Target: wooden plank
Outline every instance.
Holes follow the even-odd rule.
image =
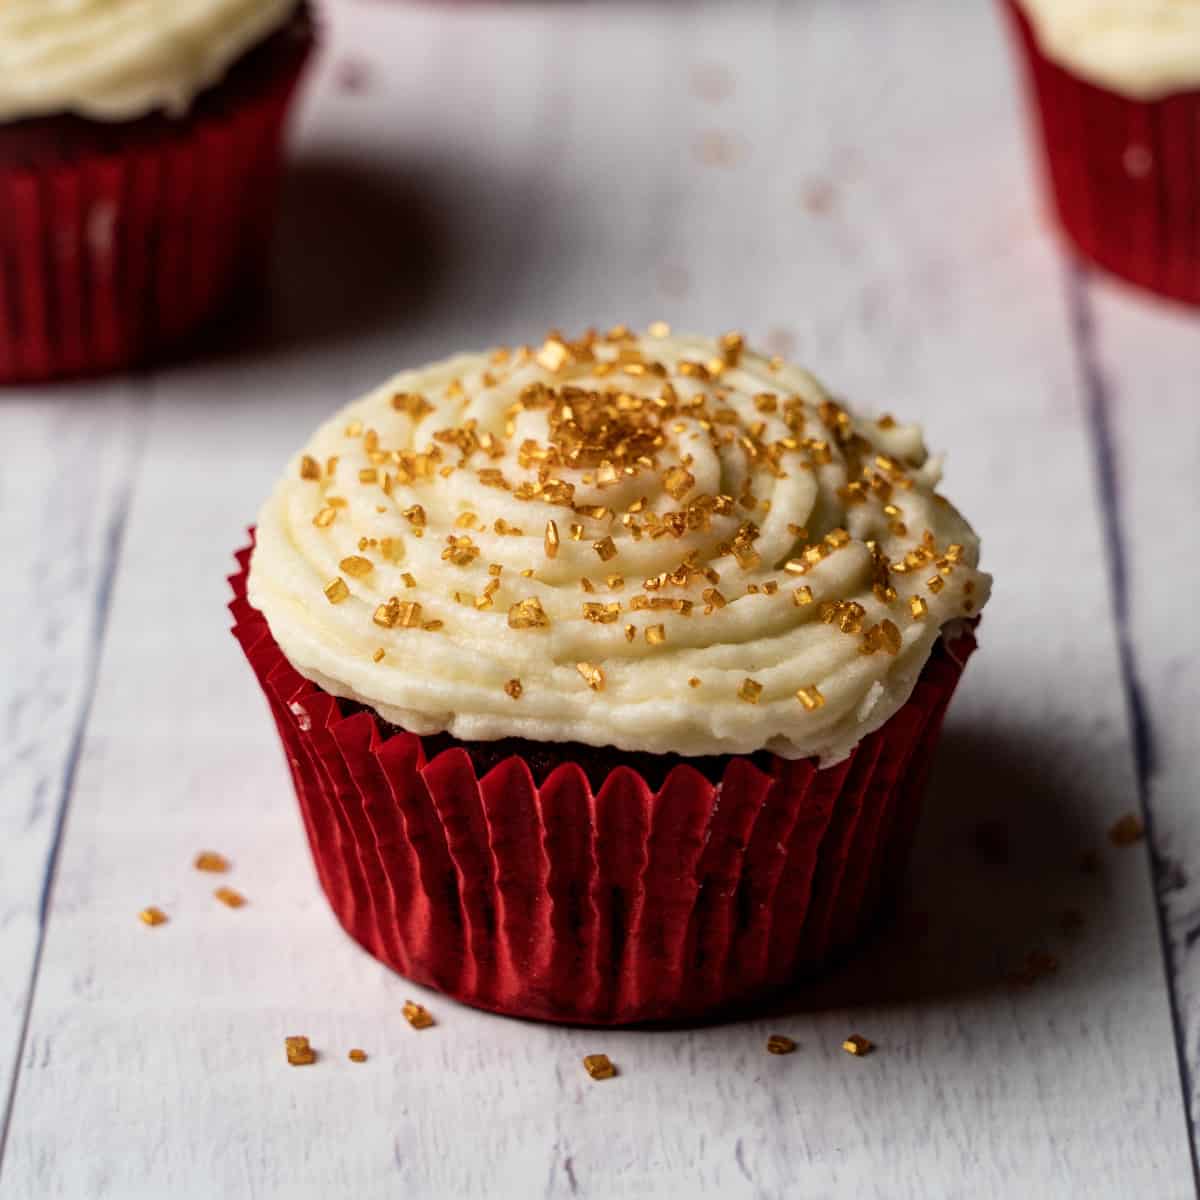
[[[0,471],[0,539],[6,564],[0,576],[0,663],[0,943],[0,1140],[2,1144],[13,1077],[39,945],[47,873],[58,839],[62,812],[95,679],[99,645],[106,619],[109,585],[125,517],[132,470],[138,449],[138,387],[120,382],[97,387],[80,385],[7,393],[0,401],[0,443],[5,449]]]
[[[1200,692],[1200,632],[1193,615],[1200,541],[1192,516],[1200,507],[1200,324],[1194,313],[1147,298],[1097,275],[1080,288],[1080,302],[1094,384],[1101,448],[1111,453],[1110,501],[1123,556],[1117,561],[1118,609],[1128,644],[1126,670],[1132,723],[1141,733],[1141,780],[1160,906],[1171,957],[1194,1139],[1196,1114],[1200,1109],[1200,957],[1196,949],[1200,926],[1200,770],[1195,751]]]
[[[293,208],[289,237],[325,248],[292,259],[283,323],[267,351],[164,376],[134,503],[97,698],[82,760],[3,1176],[6,1197],[644,1195],[1192,1195],[1192,1178],[1146,859],[1105,848],[1103,829],[1136,798],[1093,470],[1060,261],[1034,214],[1003,46],[987,6],[852,6],[830,1],[791,8],[333,6],[328,57],[305,116],[299,179],[339,181],[341,233],[330,215]],[[947,738],[915,872],[913,912],[892,944],[865,955],[791,1014],[694,1032],[580,1032],[497,1020],[420,993],[364,956],[340,934],[318,894],[267,715],[222,621],[223,572],[276,469],[319,416],[391,367],[465,345],[532,337],[545,327],[661,317],[687,328],[742,327],[811,363],[859,404],[917,416],[952,454],[948,488],[982,530],[999,586]],[[226,911],[188,863],[207,844],[230,854],[250,906]],[[1024,989],[1003,978],[1033,948],[1058,956],[1058,973]],[[287,1068],[281,1039],[305,1032],[324,1056],[312,1069]],[[397,1016],[410,994],[434,1009],[440,1026],[416,1035]],[[578,1060],[594,1049],[611,1054],[623,1076],[593,1085]],[[852,1061],[838,1046],[854,1030],[880,1043],[873,1058]],[[796,1056],[768,1058],[762,1041],[776,1029],[801,1041]],[[171,912],[170,925],[148,931],[135,916],[150,901]],[[360,331],[329,320],[337,280]],[[1058,932],[1065,908],[1085,913],[1081,935]],[[1077,858],[1094,846],[1102,869],[1083,876]],[[348,61],[368,83],[339,88]],[[372,1054],[362,1067],[344,1060],[353,1044]]]

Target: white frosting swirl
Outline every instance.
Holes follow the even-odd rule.
[[[609,338],[466,356],[397,376],[320,428],[261,510],[248,591],[293,666],[335,695],[357,699],[398,725],[422,734],[446,730],[465,740],[512,736],[694,755],[758,751],[836,761],[905,703],[943,627],[980,610],[991,580],[976,569],[978,541],[960,515],[933,490],[940,474],[915,428],[848,415],[808,373],[722,341],[672,337]],[[558,529],[557,553],[548,554],[548,521]]]
[[[101,120],[130,120],[161,109],[176,116],[186,111],[197,94],[220,79],[237,59],[283,25],[297,6],[298,0],[0,0],[0,122],[67,112]]]
[[[1018,0],[1031,20],[1039,45],[1048,57],[1089,81],[1135,98],[1151,99],[1200,87],[1200,0]]]

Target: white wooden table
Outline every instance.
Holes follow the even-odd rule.
[[[331,0],[326,45],[298,119],[271,328],[236,353],[147,375],[0,396],[0,1197],[569,1197],[1192,1197],[1200,1035],[1200,837],[1198,560],[1200,321],[1073,266],[1042,221],[1003,29],[986,0],[817,0],[792,6],[409,5]],[[692,1032],[578,1032],[490,1018],[409,986],[343,937],[319,893],[265,704],[227,631],[225,572],[274,475],[318,419],[392,370],[463,347],[532,339],[547,328],[659,319],[697,331],[733,328],[809,364],[857,404],[923,419],[932,445],[950,448],[948,489],[982,533],[996,591],[946,736],[915,867],[912,912],[888,947],[870,950],[793,1014]],[[230,912],[190,862],[206,846],[230,855],[249,906]],[[1050,951],[1060,969],[1026,987],[1005,980],[1031,950]],[[1128,810],[1146,819],[1149,841],[1115,850],[1105,830]],[[284,1064],[282,1038],[307,1033],[323,1058],[303,1071]],[[428,1003],[440,1025],[416,1035],[399,1016],[407,996]],[[591,1050],[610,1054],[622,1076],[593,1084],[578,1061]],[[801,1043],[791,1058],[766,1056],[764,1037],[779,1030]],[[856,1030],[879,1044],[863,1061],[838,1048]],[[150,902],[169,911],[170,924],[147,930],[136,916]]]

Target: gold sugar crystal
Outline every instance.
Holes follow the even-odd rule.
[[[219,853],[212,851],[203,851],[198,853],[194,861],[195,869],[206,872],[221,873],[228,871],[230,865],[227,859]]]
[[[417,1030],[427,1029],[435,1024],[434,1019],[425,1007],[414,1002],[406,1001],[403,1007],[403,1015],[410,1026]]]
[[[794,1052],[797,1048],[797,1043],[787,1035],[775,1034],[769,1037],[766,1044],[766,1048],[769,1053],[775,1055],[785,1055]]]
[[[594,1080],[603,1080],[612,1078],[617,1074],[615,1066],[606,1054],[592,1054],[584,1056],[582,1062],[589,1076]]]

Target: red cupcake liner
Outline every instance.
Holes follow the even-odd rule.
[[[1004,0],[1016,31],[1041,142],[1044,173],[1062,229],[1085,258],[1133,284],[1192,305],[1200,304],[1200,91],[1183,92],[1153,101],[1134,100],[1089,82],[1054,63],[1042,53],[1029,20],[1016,0]]]
[[[58,160],[0,163],[0,384],[24,383],[119,369],[155,359],[184,342],[242,285],[253,283],[265,262],[279,182],[283,128],[288,107],[307,59],[308,43],[298,43],[284,62],[227,105],[217,105],[177,122],[168,135],[142,138],[132,129],[128,145],[93,153],[67,152]],[[105,134],[121,142],[121,129],[115,126]]]
[[[428,761],[421,737],[403,732],[385,739],[372,713],[343,716],[337,701],[290,666],[245,592],[250,547],[238,553],[239,572],[230,577],[235,633],[266,695],[287,755],[321,886],[345,930],[370,953],[400,973],[468,1004],[505,1014],[568,1023],[603,1024],[700,1020],[744,1008],[779,992],[856,943],[899,888],[913,840],[922,793],[947,705],[975,640],[969,631],[933,655],[907,704],[836,767],[772,757],[768,771],[740,756],[729,757],[718,785],[687,764],[675,766],[657,790],[629,766],[617,765],[596,791],[579,765],[564,762],[537,785],[524,759],[511,756],[480,778],[465,747],[450,748]]]

